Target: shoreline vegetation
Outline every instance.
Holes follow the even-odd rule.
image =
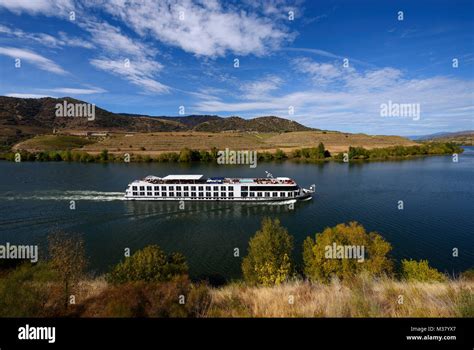
[[[331,154],[321,141],[317,147],[301,148],[286,152],[280,148],[273,152],[265,151],[261,152],[249,150],[240,152],[257,152],[257,161],[291,161],[309,163],[317,163],[329,161],[345,162],[350,161],[374,161],[411,159],[415,157],[437,155],[446,155],[459,154],[463,152],[462,147],[452,142],[432,142],[409,146],[394,146],[379,148],[349,147],[347,151]],[[119,155],[109,152],[106,148],[96,155],[83,151],[70,150],[60,151],[44,151],[32,152],[24,150],[19,150],[15,152],[6,152],[0,153],[0,160],[17,161],[19,155],[20,161],[58,161],[92,163],[121,162],[140,162],[144,163],[159,162],[181,163],[202,162],[216,162],[219,157],[219,149],[215,147],[209,150],[196,150],[184,147],[180,152],[164,152],[155,156],[137,154],[130,152]]]
[[[0,260],[0,317],[474,317],[474,268],[455,277],[444,274],[430,266],[428,261],[403,260],[396,263],[390,256],[391,246],[378,232],[366,232],[363,226],[355,222],[329,227],[303,241],[303,264],[293,258],[293,237],[277,219],[264,218],[260,228],[250,240],[247,254],[241,261],[243,279],[212,285],[209,280],[190,280],[188,273],[188,267],[185,257],[178,253],[165,253],[159,246],[150,245],[124,258],[105,275],[94,276],[86,272],[87,261],[84,249],[84,241],[80,235],[57,230],[48,236],[47,258],[36,263]],[[328,256],[328,248],[335,245],[347,247],[363,246],[367,254],[356,256]],[[339,251],[346,255],[350,250]]]

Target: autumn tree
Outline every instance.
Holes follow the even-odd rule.
[[[315,239],[307,237],[303,245],[304,274],[309,280],[327,282],[333,277],[337,277],[342,280],[357,275],[363,271],[373,276],[378,276],[391,273],[393,269],[393,264],[387,255],[392,249],[391,245],[382,238],[382,236],[375,232],[367,233],[363,226],[354,221],[347,224],[340,224],[334,227],[327,228],[321,233],[317,233]],[[341,249],[342,254],[348,247],[351,253],[356,249],[363,252],[363,257],[339,256],[339,251],[332,251]]]
[[[278,219],[272,220],[268,218],[263,219],[261,229],[250,239],[248,254],[243,260],[242,267],[243,274],[245,281],[252,284],[269,285],[279,284],[287,280],[291,275],[293,268],[291,258],[293,247],[293,238],[284,227],[282,227]]]
[[[447,280],[446,276],[433,267],[430,267],[428,261],[426,260],[417,261],[413,260],[407,260],[403,259],[401,263],[402,263],[402,272],[401,274],[403,279],[409,281],[435,282],[442,282]]]
[[[87,264],[87,260],[85,256],[84,241],[79,234],[69,233],[60,230],[55,232],[54,232],[48,236],[50,265],[57,275],[63,287],[63,296],[65,308],[67,308],[71,291],[77,284],[83,276]]]
[[[188,268],[184,256],[178,253],[174,253],[167,255],[158,245],[150,245],[136,252],[114,267],[108,276],[108,280],[113,283],[122,283],[134,281],[157,282],[170,281],[176,276],[187,274]]]

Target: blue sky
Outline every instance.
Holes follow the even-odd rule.
[[[474,1],[299,1],[218,1],[168,0],[156,1],[96,0],[0,0],[0,94],[20,97],[69,96],[85,100],[112,111],[156,115],[177,115],[181,105],[187,114],[215,114],[223,116],[237,115],[247,118],[265,115],[276,115],[322,129],[379,134],[420,135],[436,132],[474,129]],[[420,105],[420,118],[380,117],[380,105],[388,102]],[[403,11],[403,20],[398,20],[398,11]],[[20,59],[21,67],[15,67],[16,59]],[[235,59],[239,59],[239,67],[234,67]],[[453,67],[455,57],[460,65]]]

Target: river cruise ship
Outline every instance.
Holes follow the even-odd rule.
[[[169,175],[164,177],[148,176],[141,180],[136,180],[129,184],[126,190],[125,196],[125,200],[171,200],[178,201],[182,200],[201,201],[272,201],[305,200],[311,199],[311,196],[315,189],[314,184],[308,189],[299,187],[293,179],[285,177],[267,178],[230,178],[218,177],[204,178],[203,175]]]

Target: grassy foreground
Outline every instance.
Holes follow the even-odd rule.
[[[72,315],[82,317],[262,317],[474,317],[474,282],[465,280],[452,280],[445,282],[430,283],[422,282],[403,282],[388,278],[377,280],[360,277],[348,283],[342,283],[335,280],[329,284],[315,283],[299,280],[269,287],[259,286],[248,286],[242,283],[234,283],[220,287],[193,287],[200,292],[191,292],[190,297],[182,306],[178,301],[181,290],[172,284],[159,293],[153,294],[141,285],[122,287],[123,297],[118,297],[118,290],[111,293],[110,286],[103,280],[84,281],[81,288],[85,301],[70,310]],[[146,309],[141,309],[138,305],[149,305]],[[139,290],[146,291],[140,294]]]
[[[303,247],[304,273],[294,267],[295,263],[291,256],[293,238],[278,221],[265,218],[260,229],[250,241],[248,253],[242,260],[243,279],[222,285],[210,285],[207,280],[190,281],[186,259],[179,253],[166,253],[157,245],[148,246],[125,258],[104,275],[93,277],[84,270],[87,264],[83,241],[79,235],[60,231],[49,236],[49,258],[37,263],[4,261],[0,266],[0,317],[282,317],[474,317],[474,269],[469,269],[455,278],[430,267],[427,261],[402,260],[398,269],[394,270],[394,262],[389,258],[390,244],[375,232],[366,232],[362,225],[355,222],[337,225],[306,239]],[[346,257],[342,260],[325,257],[328,242],[333,240],[364,244],[368,252],[368,258],[361,263]]]
[[[208,312],[208,316],[229,317],[474,317],[474,283],[461,280],[435,283],[411,282],[403,282],[389,279],[374,280],[359,278],[347,283],[341,283],[334,281],[329,284],[312,283],[304,281],[288,282],[280,285],[269,287],[247,287],[240,285],[231,285],[211,291],[212,303]]]

